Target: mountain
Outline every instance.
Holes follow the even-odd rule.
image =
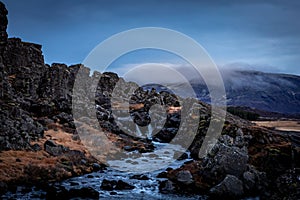
[[[266,73],[257,71],[237,70],[221,70],[227,97],[227,106],[238,106],[247,107],[258,110],[286,114],[300,114],[300,76],[284,74]],[[203,80],[192,78],[190,83],[199,99],[205,102],[210,102],[209,92]],[[186,83],[178,83],[171,86],[183,91],[180,95],[185,96],[184,90],[187,86]]]

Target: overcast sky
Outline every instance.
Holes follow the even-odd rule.
[[[6,5],[9,12],[9,26],[8,30],[10,37],[19,37],[26,41],[42,44],[46,62],[50,64],[54,62],[61,62],[69,64],[81,63],[91,50],[102,41],[119,32],[138,27],[164,27],[179,31],[193,38],[205,48],[215,62],[220,66],[242,66],[247,69],[253,69],[274,72],[300,74],[300,1],[254,0],[249,1],[235,0],[218,1],[166,0],[89,0],[28,0],[24,1],[16,0],[2,0]],[[133,54],[116,62],[117,65],[125,65],[137,63],[160,63],[176,62],[170,55],[158,52],[144,52]]]

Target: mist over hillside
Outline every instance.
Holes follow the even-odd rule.
[[[221,69],[220,72],[223,79],[226,91],[227,105],[230,106],[243,106],[265,111],[282,113],[287,114],[296,114],[300,113],[300,76],[294,75],[269,73],[256,71],[229,69]],[[203,101],[209,103],[210,101],[210,94],[204,81],[200,76],[196,76],[192,69],[185,72],[185,76],[188,77],[190,82],[198,98]],[[178,91],[181,91],[180,95],[186,96],[185,89],[188,85],[188,83],[177,83],[175,84],[169,84],[173,87],[176,87]],[[183,69],[179,70],[183,72]]]

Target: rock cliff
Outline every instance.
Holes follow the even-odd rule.
[[[68,80],[73,79],[76,67],[67,67],[62,64],[54,64],[50,67],[44,63],[44,58],[42,52],[42,46],[37,44],[24,42],[18,38],[9,38],[6,31],[8,22],[7,17],[8,13],[3,3],[0,2],[0,123],[0,182],[3,187],[7,184],[46,182],[52,180],[57,180],[93,171],[93,169],[100,169],[99,165],[95,163],[99,162],[91,156],[82,145],[78,145],[78,137],[75,133],[73,120],[70,115],[71,111],[70,92],[73,84]]]
[[[1,47],[2,48],[6,43],[8,38],[8,36],[6,31],[8,23],[7,16],[8,12],[6,8],[5,9],[5,5],[1,2],[0,3],[0,44],[1,46],[0,51],[2,51]]]

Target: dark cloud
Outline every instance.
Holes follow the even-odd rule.
[[[298,20],[300,16],[300,1],[292,0],[285,1],[277,0],[254,0],[250,1],[232,0],[207,1],[195,0],[155,0],[151,1],[145,0],[56,0],[28,0],[24,1],[12,0],[3,0],[9,11],[9,32],[11,36],[19,36],[27,40],[43,44],[47,62],[61,61],[69,63],[80,62],[94,46],[111,35],[132,28],[146,26],[159,26],[178,30],[194,38],[206,48],[217,63],[246,62],[246,63],[273,66],[275,70],[281,69],[285,72],[294,73],[300,73],[298,66],[300,62],[300,24]]]

